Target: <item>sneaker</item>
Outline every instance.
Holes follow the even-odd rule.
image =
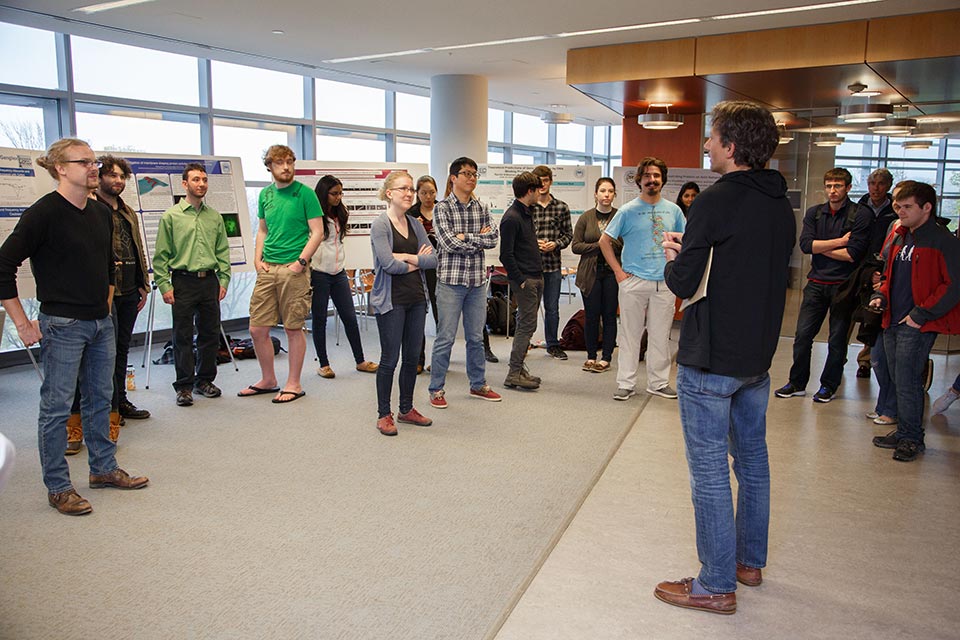
[[[470,396],[476,398],[493,402],[499,402],[503,399],[501,396],[492,390],[490,386],[485,384],[478,389],[470,389]]]
[[[118,468],[107,474],[99,475],[89,474],[89,484],[90,488],[98,488],[111,487],[128,490],[140,489],[148,485],[149,481],[148,478],[139,476],[131,476],[122,469]]]
[[[934,401],[931,407],[931,415],[938,415],[944,413],[960,396],[957,392],[950,388],[941,396]]]
[[[379,365],[376,363],[369,361],[364,361],[356,365],[356,370],[359,372],[372,373],[376,373],[378,369]]]
[[[336,375],[332,369],[329,365],[327,366],[322,366],[317,369],[317,375],[323,378],[328,379],[334,379]]]
[[[856,378],[867,379],[871,377],[871,367],[868,365],[859,365],[856,374]]]
[[[118,407],[121,418],[140,419],[145,419],[149,418],[151,414],[148,410],[139,409],[128,400],[126,398],[120,402]]]
[[[183,407],[190,406],[193,404],[193,398],[192,393],[190,389],[181,389],[177,391],[176,404]]]
[[[83,515],[92,512],[92,507],[88,501],[77,494],[75,490],[71,489],[63,492],[48,494],[48,502],[50,506],[55,508],[61,513],[67,515]]]
[[[207,398],[213,398],[220,397],[222,393],[218,387],[211,382],[207,381],[200,381],[195,385],[194,390],[199,394]]]
[[[898,444],[892,457],[894,460],[907,462],[915,460],[919,455],[925,451],[925,445],[921,443],[917,443],[913,441],[901,440]]]
[[[668,385],[665,385],[657,390],[647,388],[646,391],[649,394],[658,396],[669,399],[677,399],[678,397],[676,390],[675,390]]]
[[[830,390],[827,386],[821,386],[817,393],[815,393],[813,397],[813,401],[817,403],[828,403],[834,398],[835,392],[834,390]]]
[[[559,360],[567,360],[568,358],[567,354],[558,346],[547,347],[547,354],[552,357]]]
[[[897,430],[892,430],[884,436],[877,436],[872,439],[872,442],[876,447],[890,449],[896,449],[901,439],[897,435]]]
[[[614,393],[613,398],[616,400],[624,401],[629,399],[631,396],[635,395],[634,389],[620,388]]]
[[[439,409],[446,409],[448,405],[445,399],[445,393],[443,389],[430,393],[430,403],[432,407]]]
[[[788,383],[774,392],[776,397],[783,398],[787,398],[797,396],[805,396],[806,394],[805,389],[802,389],[789,382]]]
[[[378,419],[376,426],[382,435],[389,436],[396,436],[398,433],[391,413]]]
[[[406,423],[424,427],[432,425],[432,420],[419,413],[415,408],[411,408],[407,413],[402,414],[398,414],[397,419],[398,422]]]

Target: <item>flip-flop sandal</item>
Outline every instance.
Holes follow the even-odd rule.
[[[263,388],[257,387],[253,385],[249,385],[244,391],[252,389],[253,393],[243,393],[243,391],[237,393],[237,397],[250,397],[260,395],[262,394],[275,393],[279,391],[279,387],[271,388]]]
[[[306,395],[304,391],[299,392],[287,391],[281,391],[277,398],[272,399],[272,403],[279,404],[283,404],[292,402]],[[286,396],[293,396],[288,399],[281,399]]]

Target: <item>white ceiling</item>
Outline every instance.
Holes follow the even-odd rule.
[[[0,20],[182,53],[424,94],[433,75],[456,73],[480,74],[489,78],[489,99],[520,112],[568,111],[582,122],[620,123],[620,116],[565,84],[566,51],[570,49],[628,42],[649,41],[886,16],[957,8],[956,0],[924,0],[922,10],[914,0],[884,0],[853,6],[635,30],[498,45],[339,64],[324,62],[332,59],[611,27],[642,24],[806,5],[800,0],[734,0],[728,4],[707,0],[632,3],[608,0],[562,4],[490,0],[473,2],[410,0],[402,4],[367,0],[349,0],[340,4],[285,0],[267,2],[248,0],[159,0],[89,15],[72,10],[98,0],[0,0]],[[552,104],[567,105],[562,109],[550,108]],[[282,29],[283,36],[270,33]]]

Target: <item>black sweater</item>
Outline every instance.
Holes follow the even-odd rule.
[[[541,255],[531,212],[531,210],[516,199],[503,215],[500,225],[500,262],[506,268],[509,280],[519,286],[528,278],[540,278],[543,272]]]
[[[109,315],[108,291],[115,278],[115,265],[112,246],[112,211],[102,203],[89,199],[82,211],[55,191],[42,197],[24,212],[14,230],[0,248],[0,299],[19,298],[16,283],[17,268],[28,258],[36,281],[37,297],[41,303],[40,311],[46,314],[84,320],[102,319]]]
[[[691,206],[679,257],[665,266],[665,281],[672,292],[682,298],[690,298],[696,291],[704,273],[710,249],[714,250],[706,297],[686,309],[682,320],[677,362],[686,366],[698,367],[720,375],[743,377],[760,375],[768,370],[777,347],[786,295],[789,262],[796,236],[796,222],[786,194],[786,182],[778,171],[764,169],[729,173],[699,195]]]

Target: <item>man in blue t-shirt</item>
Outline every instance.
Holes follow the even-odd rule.
[[[636,375],[639,367],[641,338],[645,328],[648,332],[647,373],[647,393],[675,400],[678,394],[668,383],[671,360],[669,338],[674,316],[675,297],[664,284],[665,257],[662,246],[665,232],[683,232],[685,226],[683,213],[677,205],[661,198],[661,190],[667,180],[668,168],[662,160],[647,156],[638,166],[635,180],[642,194],[620,209],[601,235],[600,249],[615,275],[619,286],[619,301],[622,330],[619,334],[619,348],[616,400],[626,400],[635,393]],[[623,241],[622,264],[617,260],[611,241],[618,238]]]

